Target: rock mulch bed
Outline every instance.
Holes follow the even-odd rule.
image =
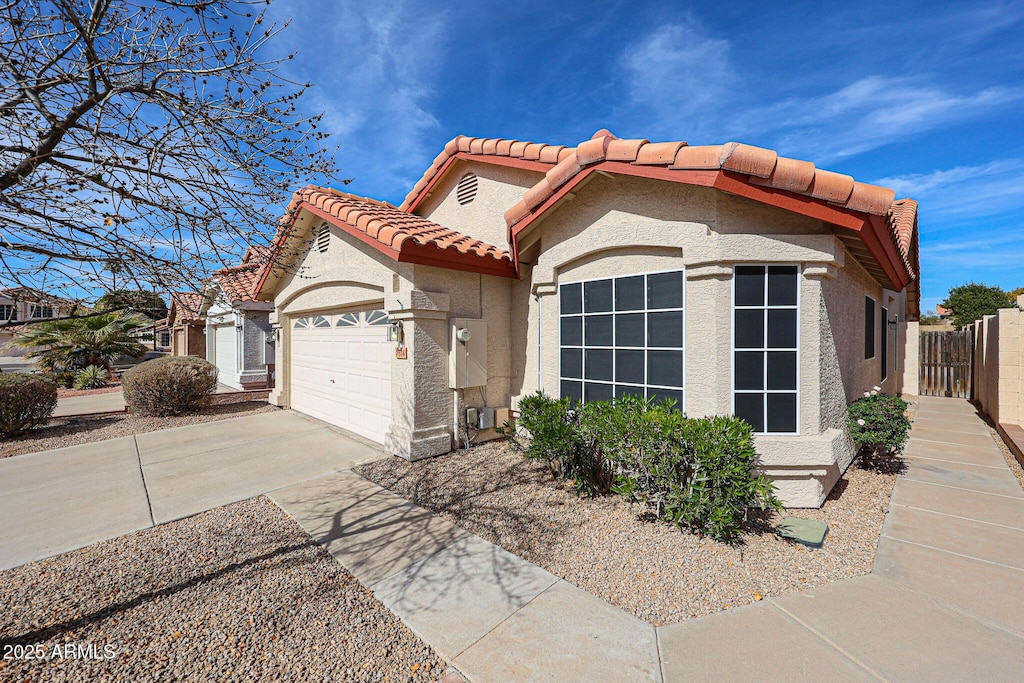
[[[1023,490],[1024,488],[1024,470],[997,430],[993,426],[987,419],[985,423],[988,430],[993,439],[1000,450],[1010,470],[1014,475]]]
[[[146,417],[122,413],[88,417],[54,418],[46,425],[27,432],[19,436],[0,440],[0,458],[88,443],[159,430],[279,410],[264,402],[237,402],[224,405],[213,405],[200,414],[166,417]]]
[[[392,456],[356,468],[362,475],[589,592],[655,625],[668,624],[870,572],[896,474],[849,468],[821,509],[790,511],[793,515],[825,521],[831,526],[823,548],[814,549],[750,528],[740,547],[733,548],[662,523],[638,519],[638,511],[616,495],[591,499],[577,497],[568,485],[552,477],[545,465],[524,459],[501,442],[492,442],[469,450],[413,463]]]
[[[445,663],[266,497],[259,497],[0,573],[0,646],[41,646],[49,661],[0,660],[0,679],[62,681],[105,680],[156,681],[161,680],[436,681],[445,673]],[[92,644],[95,658],[66,659],[69,648],[80,645],[87,654]],[[105,646],[112,646],[113,657],[104,659]]]

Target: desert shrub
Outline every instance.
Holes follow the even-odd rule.
[[[75,389],[81,390],[98,389],[106,386],[109,378],[107,371],[98,366],[90,365],[80,370],[74,374],[74,378],[73,385]]]
[[[131,412],[144,415],[165,416],[196,412],[209,403],[211,394],[216,390],[218,372],[214,365],[205,360],[193,357],[178,357],[169,356],[145,362],[123,373],[121,378],[126,402]]]
[[[13,436],[47,421],[56,409],[57,403],[57,388],[55,384],[42,376],[25,373],[0,373],[0,435]]]
[[[510,434],[513,444],[529,457],[560,464],[554,471],[574,481],[578,492],[597,493],[611,490],[638,504],[658,518],[727,543],[737,542],[747,511],[751,508],[782,510],[771,482],[756,470],[758,460],[750,425],[734,417],[686,418],[670,401],[656,403],[649,399],[628,396],[613,402],[586,403],[573,409],[568,399],[555,400],[539,393],[520,401],[518,424],[532,437],[527,443],[522,435]]]
[[[861,446],[861,456],[870,459],[888,455],[899,455],[907,441],[911,424],[906,415],[908,403],[899,397],[881,393],[874,389],[849,405],[847,411],[847,431],[852,440]]]
[[[73,388],[76,373],[74,371],[56,370],[44,370],[42,374],[49,381],[50,381],[60,388]]]
[[[520,400],[517,425],[528,432],[530,436],[528,440],[520,438],[515,431],[503,427],[502,432],[507,435],[513,448],[520,451],[528,458],[546,462],[553,473],[573,482],[577,492],[593,495],[610,491],[611,477],[605,463],[581,427],[579,412],[573,409],[570,398],[553,399],[540,392]]]

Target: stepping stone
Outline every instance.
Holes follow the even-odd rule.
[[[793,517],[785,517],[777,524],[776,533],[781,537],[799,542],[808,546],[817,548],[822,546],[828,527],[827,523],[805,518]]]

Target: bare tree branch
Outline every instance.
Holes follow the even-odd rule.
[[[296,105],[309,86],[293,83],[278,73],[282,60],[265,58],[262,51],[285,27],[266,25],[259,3],[246,0],[23,0],[0,3],[0,286],[24,285],[37,288],[110,289],[113,284],[101,266],[117,262],[124,279],[161,289],[192,287],[213,269],[234,262],[248,244],[265,243],[274,233],[279,213],[293,189],[308,182],[339,183],[327,134],[319,130],[319,117],[304,117]]]

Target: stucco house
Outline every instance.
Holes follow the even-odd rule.
[[[575,147],[460,136],[449,142],[400,206],[311,186],[296,192],[254,291],[257,298],[275,304],[277,385],[270,400],[354,431],[411,460],[448,452],[460,442],[488,438],[522,397],[536,391],[588,401],[632,394],[672,398],[688,415],[736,414],[752,424],[764,468],[789,506],[819,506],[855,455],[843,428],[846,405],[875,385],[892,394],[901,391],[906,323],[919,317],[917,204],[882,188],[744,143],[705,146],[620,139],[604,129]]]
[[[216,271],[204,284],[199,314],[205,318],[206,359],[215,364],[219,372],[219,383],[237,390],[264,389],[272,384],[274,356],[274,341],[269,319],[274,304],[254,300],[253,295],[256,280],[265,263],[265,248],[250,247],[241,265]]]
[[[73,302],[32,288],[20,286],[0,290],[0,355],[11,356],[22,356],[31,350],[8,345],[17,337],[19,327],[28,321],[36,321],[56,318],[67,315],[82,308]]]
[[[173,356],[194,356],[202,358],[206,358],[206,321],[204,316],[200,314],[203,302],[203,294],[199,292],[172,292],[170,296],[171,304],[168,312],[167,327],[170,333],[170,351]]]

